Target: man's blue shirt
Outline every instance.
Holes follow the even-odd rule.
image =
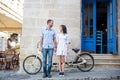
[[[47,28],[43,30],[42,29],[41,36],[43,39],[43,43],[42,47],[45,48],[54,48],[54,38],[56,37],[55,32],[55,31],[51,29],[47,29]]]

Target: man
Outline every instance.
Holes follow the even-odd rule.
[[[47,25],[45,29],[44,30],[43,29],[41,33],[40,44],[40,50],[43,54],[43,71],[44,75],[43,73],[43,78],[47,78],[45,77],[51,78],[51,73],[50,75],[51,71],[52,63],[53,52],[56,51],[56,47],[57,49],[56,44],[56,37],[55,33],[53,29],[51,29],[53,25],[54,21],[50,19],[47,21]],[[47,64],[47,56],[48,58],[48,67]]]

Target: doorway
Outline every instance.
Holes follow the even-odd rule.
[[[108,2],[97,2],[96,8],[97,6],[96,15],[97,16],[96,19],[97,17],[96,21],[97,19],[96,24],[97,22],[96,27],[96,53],[107,53],[107,12]]]

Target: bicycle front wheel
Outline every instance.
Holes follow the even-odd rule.
[[[85,54],[79,54],[76,59],[77,65],[78,63],[77,67],[78,69],[84,72],[87,72],[91,70],[92,68],[93,70],[94,64],[94,60],[93,56],[87,53],[83,53]]]
[[[41,69],[42,65],[42,62],[40,58],[35,55],[31,55],[27,57],[26,57],[24,61],[23,62],[23,68],[25,72],[31,75],[37,74]]]

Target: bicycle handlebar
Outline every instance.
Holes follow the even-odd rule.
[[[40,48],[40,42],[41,41],[37,42],[37,48]]]

